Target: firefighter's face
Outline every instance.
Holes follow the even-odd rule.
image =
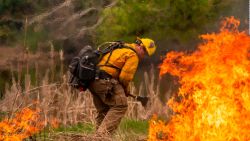
[[[145,54],[146,54],[145,49],[143,46],[137,45],[136,44],[136,49],[138,54],[140,58],[144,58]]]

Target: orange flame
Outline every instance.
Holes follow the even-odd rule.
[[[51,118],[49,122],[52,128],[58,128],[60,124],[59,120],[56,118],[52,118],[52,120]]]
[[[39,114],[38,110],[36,111],[34,111],[28,108],[24,108],[23,110],[15,115],[15,118],[11,119],[4,119],[4,120],[0,122],[0,141],[21,141],[24,139],[29,137],[34,134],[38,132],[43,128],[43,124],[39,121]]]
[[[168,105],[171,107],[175,114],[171,118],[169,122],[165,122],[158,120],[155,116],[150,122],[149,137],[149,141],[206,141],[250,141],[250,36],[245,33],[247,32],[239,32],[238,29],[240,22],[233,17],[224,19],[221,29],[219,33],[215,33],[203,35],[200,36],[204,41],[204,43],[200,45],[196,51],[191,54],[187,54],[182,52],[171,52],[167,54],[165,59],[160,68],[160,74],[162,75],[168,73],[179,78],[180,87],[177,98],[173,98],[168,101]]]

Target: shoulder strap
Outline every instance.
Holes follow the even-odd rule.
[[[108,58],[106,62],[105,61],[105,65],[107,65],[109,60],[110,60],[111,54],[112,56],[113,50],[114,50],[118,48],[121,48],[123,46],[123,42],[122,42],[118,41],[120,42],[115,42],[109,46],[104,55],[108,53],[110,53]]]
[[[98,46],[98,51],[99,51],[103,54],[105,54],[109,53],[109,52],[114,50],[114,49],[122,47],[124,43],[121,41],[117,41],[113,42],[106,42]],[[104,49],[101,48],[104,47]]]
[[[126,46],[125,45],[121,48],[126,48],[130,49],[135,52],[138,57],[138,54],[135,49],[131,48],[132,47]]]
[[[109,64],[108,63],[113,52],[113,50],[118,49],[116,48],[121,48],[123,46],[123,42],[121,41],[118,41],[114,42],[108,42],[104,43],[98,47],[98,49],[101,55],[99,59],[100,60],[102,59],[105,54],[110,53],[108,58],[104,65],[100,65],[100,67],[102,66],[106,66],[114,68],[120,71],[120,68],[117,67],[113,65]],[[110,45],[108,46],[102,50],[100,48],[108,44]]]
[[[100,60],[102,59],[105,54],[110,53],[109,56],[104,65],[99,65],[102,66],[106,66],[114,68],[120,71],[121,69],[113,65],[109,64],[108,63],[112,54],[115,49],[121,48],[125,48],[130,49],[135,52],[137,56],[138,56],[138,55],[135,49],[132,48],[128,46],[125,46],[124,42],[120,41],[116,42],[112,42],[114,43],[112,47],[112,44],[106,48],[102,51],[101,51],[103,55],[101,56]]]

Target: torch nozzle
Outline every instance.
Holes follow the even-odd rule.
[[[140,102],[144,108],[145,107],[146,107],[149,100],[149,97],[138,96],[132,95],[134,94],[129,94],[129,96],[134,98],[135,100]]]

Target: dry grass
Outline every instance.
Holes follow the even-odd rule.
[[[6,89],[5,95],[4,99],[0,101],[0,110],[3,111],[8,112],[10,116],[16,111],[25,107],[35,107],[40,109],[46,123],[53,119],[57,119],[61,123],[65,125],[70,124],[75,124],[79,122],[90,122],[94,123],[95,109],[92,101],[92,97],[89,91],[81,92],[73,89],[67,85],[67,77],[65,74],[63,77],[63,81],[60,83],[48,83],[48,74],[43,78],[41,86],[31,86],[30,75],[25,75],[25,86],[23,89],[17,82],[13,77],[12,82],[12,86]],[[166,114],[164,105],[160,100],[158,91],[154,91],[151,83],[149,83],[153,81],[146,81],[148,94],[150,100],[146,108],[142,107],[139,102],[135,101],[131,98],[128,99],[129,107],[126,116],[127,118],[138,119],[146,119],[150,118],[152,114]],[[137,91],[135,87],[132,87],[132,91]],[[149,78],[146,72],[145,74],[145,78]]]
[[[83,134],[77,134],[73,133],[75,134],[62,134],[56,135],[53,139],[53,140],[64,141],[114,141],[109,137],[107,137],[101,136],[98,137],[94,135],[89,134],[91,135]]]
[[[63,74],[64,71],[62,65],[60,68],[61,77],[60,81],[56,83],[49,81],[54,79],[48,77],[55,77],[51,74],[55,73],[53,67],[47,71],[46,75],[40,80],[36,79],[36,85],[31,85],[31,74],[26,74],[23,81],[21,80],[19,76],[17,78],[13,77],[12,79],[11,86],[7,87],[5,93],[4,98],[0,102],[0,112],[7,113],[7,117],[9,118],[13,117],[13,114],[25,107],[35,108],[39,108],[41,111],[41,116],[44,120],[44,125],[57,124],[64,125],[65,127],[79,123],[90,123],[94,124],[95,122],[96,111],[93,104],[91,95],[89,91],[81,92],[72,88],[68,86],[67,81],[67,74]],[[125,117],[129,119],[142,120],[146,120],[150,119],[153,114],[168,116],[167,108],[164,103],[161,102],[159,98],[160,93],[159,90],[159,82],[154,75],[149,76],[147,72],[145,72],[144,77],[145,78],[142,82],[139,89],[132,85],[131,90],[132,93],[142,95],[142,92],[145,88],[147,95],[151,98],[146,108],[142,107],[142,106],[139,102],[135,101],[131,98],[128,98],[128,105],[129,107]],[[126,140],[127,137],[132,135],[127,135],[118,131],[118,132],[114,138],[117,140]],[[132,136],[135,138],[132,140],[143,140],[142,137]],[[153,68],[152,68],[149,74],[155,74]],[[169,92],[164,95],[170,95],[171,91],[167,91]],[[22,82],[26,85],[22,86],[21,85]],[[52,64],[56,61],[51,60]],[[39,73],[38,69],[35,73]],[[61,61],[64,59],[61,57]],[[38,74],[34,75],[38,77]],[[51,58],[53,59],[53,55]]]

